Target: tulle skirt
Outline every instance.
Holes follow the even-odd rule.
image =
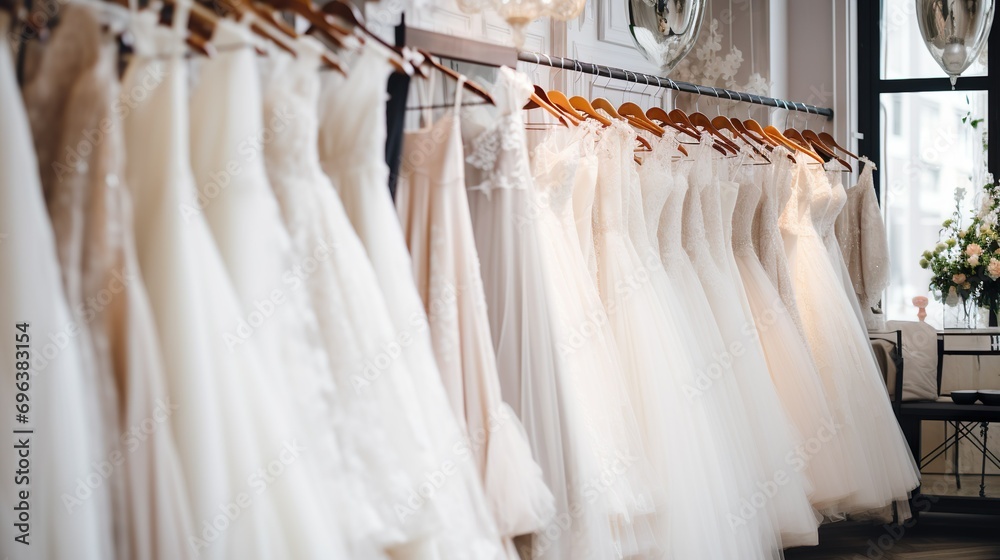
[[[791,237],[786,232],[786,247],[795,248],[789,258],[797,300],[810,348],[818,370],[823,381],[840,436],[854,459],[844,466],[850,473],[856,492],[836,505],[827,509],[827,513],[849,513],[882,508],[898,500],[904,500],[919,481],[919,473],[891,408],[885,384],[872,355],[870,345],[846,296],[840,276],[831,264],[826,247],[817,235],[810,232]]]
[[[730,430],[738,429],[738,419],[716,406],[719,400],[697,396],[698,370],[689,338],[681,332],[687,327],[680,314],[669,313],[673,306],[661,303],[646,266],[623,236],[615,232],[607,232],[596,239],[598,259],[598,286],[620,354],[627,385],[646,448],[655,473],[663,484],[663,494],[653,496],[657,511],[657,538],[662,558],[780,558],[780,547],[774,534],[760,528],[762,517],[755,510],[745,519],[740,517],[740,499],[751,485],[750,474],[760,471],[750,456],[741,453]]]
[[[770,280],[754,254],[737,256],[737,263],[772,379],[780,399],[791,419],[804,439],[792,458],[792,468],[804,472],[811,483],[813,491],[808,498],[815,508],[821,509],[832,505],[851,493],[852,482],[848,465],[852,459],[841,442],[823,385],[806,342]]]

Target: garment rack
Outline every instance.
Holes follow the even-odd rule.
[[[396,29],[396,45],[422,49],[442,58],[488,66],[513,66],[520,61],[578,72],[688,93],[772,107],[822,116],[831,121],[835,113],[833,109],[814,106],[805,103],[790,101],[743,92],[673,80],[668,78],[535,52],[518,52],[513,48],[405,26],[405,13],[403,19]]]
[[[518,60],[541,65],[632,82],[639,84],[671,89],[676,91],[773,107],[823,116],[828,120],[832,120],[834,114],[831,108],[818,107],[799,102],[789,101],[749,93],[673,80],[669,78],[636,72],[567,58],[532,52],[518,52]]]

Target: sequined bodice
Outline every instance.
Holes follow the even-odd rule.
[[[640,168],[639,172],[643,205],[644,220],[647,228],[647,237],[654,250],[659,253],[659,243],[657,234],[665,205],[672,191],[675,182],[671,163],[668,154],[673,153],[673,141],[661,137],[654,146],[652,155],[645,160]]]
[[[687,162],[683,162],[677,166],[673,175],[668,197],[660,214],[660,221],[656,232],[661,258],[668,271],[678,268],[677,264],[682,260],[687,259],[683,242],[685,202],[689,188]]]

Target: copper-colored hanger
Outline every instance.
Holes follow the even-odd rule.
[[[811,130],[807,130],[800,132],[797,130],[793,132],[798,135],[798,140],[802,142],[806,142],[814,148],[818,153],[838,162],[849,172],[853,172],[852,166],[838,155],[832,148],[828,146]],[[808,105],[806,108],[808,113]]]
[[[217,53],[211,41],[218,19],[214,13],[199,4],[192,3],[190,7],[187,24],[188,33],[185,39],[186,44],[196,52],[209,58],[213,57]],[[167,9],[175,10],[168,15],[172,19],[176,11],[176,0],[167,0],[161,12],[161,18],[165,16]],[[119,5],[129,8],[128,0],[118,0]]]
[[[547,92],[545,97],[552,106],[569,117],[572,121],[574,125],[579,124],[584,118],[572,105],[566,95],[561,91],[557,89],[552,89]],[[554,67],[550,56],[546,54],[544,56],[548,59],[550,67]],[[554,76],[550,81],[554,81]],[[536,52],[536,58],[539,56]]]
[[[592,106],[589,100],[581,96],[573,96],[570,100],[571,106],[583,113],[586,117],[594,120],[606,127],[610,126],[611,122],[609,118],[602,115]]]
[[[353,35],[362,43],[368,38],[372,39],[396,55],[389,59],[397,71],[410,74],[407,70],[410,68],[422,77],[427,78],[427,76],[420,67],[423,60],[414,60],[407,54],[407,50],[390,44],[364,26],[364,17],[355,5],[341,0],[330,0],[319,9],[322,14],[333,16],[342,20],[355,30],[361,32],[363,36]],[[334,23],[329,23],[337,28],[342,29]],[[351,33],[344,29],[347,34]]]
[[[568,127],[572,124],[574,125],[579,124],[579,120],[574,120],[573,117],[559,110],[548,98],[545,90],[536,84],[533,84],[533,91],[530,96],[528,103],[524,106],[524,110],[529,110],[537,108],[541,108],[550,114],[561,124]]]
[[[768,164],[770,161],[766,154],[759,149],[755,143],[747,138],[734,124],[730,119],[721,115],[721,109],[718,115],[712,119],[712,123],[718,130],[728,130],[736,138],[740,139],[756,153],[762,157]],[[728,99],[733,100],[731,95],[726,89]]]
[[[859,156],[851,152],[839,145],[834,137],[824,131],[817,134],[818,138],[819,138],[826,144],[836,149],[857,160],[861,160]]]
[[[290,11],[302,17],[311,24],[313,29],[338,47],[344,47],[346,37],[350,35],[350,31],[337,25],[330,20],[312,4],[311,0],[258,0],[271,7],[275,11]]]

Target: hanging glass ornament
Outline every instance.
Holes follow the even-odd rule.
[[[932,57],[950,78],[954,90],[958,76],[978,58],[988,39],[994,15],[994,0],[915,0],[917,21],[924,41]]]
[[[706,0],[626,0],[630,22],[629,28],[633,39],[639,51],[651,62],[661,68],[666,75],[690,52],[698,38],[704,17]]]

